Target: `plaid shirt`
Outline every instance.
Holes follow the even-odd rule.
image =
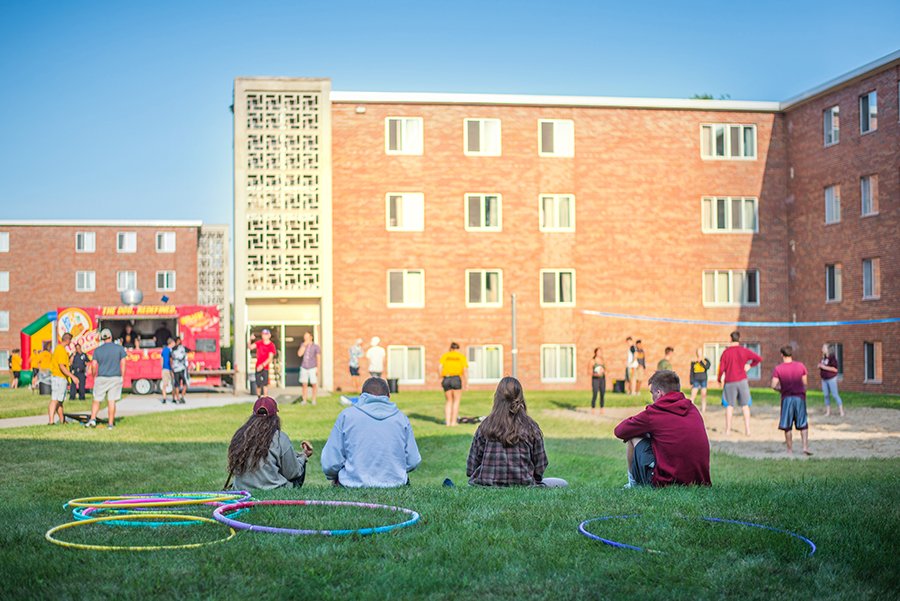
[[[467,474],[470,484],[486,486],[533,485],[540,483],[548,462],[542,437],[538,436],[532,441],[520,441],[516,446],[505,447],[502,442],[488,440],[481,434],[480,427],[475,434],[467,460]]]

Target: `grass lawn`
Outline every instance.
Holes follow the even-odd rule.
[[[705,489],[624,490],[623,446],[611,436],[611,426],[546,411],[586,404],[584,393],[546,392],[528,394],[529,411],[543,427],[551,465],[545,475],[569,479],[570,489],[483,490],[465,486],[465,459],[475,426],[443,428],[441,393],[402,393],[395,398],[411,418],[424,460],[407,489],[358,491],[330,488],[319,468],[317,456],[340,408],[332,397],[316,407],[287,406],[282,408],[283,428],[294,440],[311,439],[316,449],[303,489],[260,494],[256,497],[362,500],[400,505],[420,511],[423,521],[409,528],[379,536],[331,539],[240,533],[229,542],[196,549],[142,553],[79,551],[48,544],[43,532],[72,518],[61,505],[72,497],[177,490],[216,490],[225,480],[225,455],[229,438],[250,412],[247,405],[130,417],[114,431],[67,426],[0,429],[0,467],[4,491],[0,517],[0,598],[303,598],[316,599],[523,598],[766,599],[870,599],[895,597],[900,581],[894,554],[900,529],[900,459],[761,461],[714,453],[712,460],[713,487]],[[228,531],[220,526],[125,528],[97,524],[58,533],[63,540],[104,544],[173,544],[218,539]],[[385,512],[292,508],[254,510],[243,517],[256,523],[307,528],[363,527],[396,519]],[[591,524],[596,534],[661,551],[654,554],[615,549],[578,535],[577,524],[588,517],[637,513],[641,519]],[[782,535],[739,526],[698,522],[699,515],[761,522],[805,534],[820,547],[810,559],[803,543]],[[490,393],[468,392],[463,399],[463,415],[488,413]],[[847,395],[846,403],[897,408],[897,399]],[[634,404],[636,400],[615,394],[612,405]],[[774,402],[774,396],[759,391],[755,402]],[[441,488],[445,477],[453,478],[457,488]]]

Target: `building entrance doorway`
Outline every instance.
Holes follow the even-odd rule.
[[[299,386],[300,359],[297,354],[303,340],[304,333],[308,331],[313,334],[315,340],[318,340],[318,324],[274,323],[253,322],[247,325],[246,340],[250,340],[250,334],[256,335],[256,340],[261,339],[261,330],[269,329],[276,348],[277,354],[270,369],[270,388],[283,388],[293,386]],[[248,390],[250,385],[250,379],[255,375],[256,355],[255,349],[247,348],[247,354]]]

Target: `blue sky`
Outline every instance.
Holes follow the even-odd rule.
[[[232,211],[232,131],[230,106],[235,75],[330,76],[335,90],[479,92],[578,95],[686,97],[703,92],[750,100],[782,100],[900,48],[900,1],[876,0],[858,4],[830,2],[648,2],[640,3],[503,1],[407,2],[167,2],[16,2],[0,0],[0,117],[3,133],[0,137],[0,219],[79,218],[199,219],[230,224]]]

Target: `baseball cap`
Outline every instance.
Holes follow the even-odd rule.
[[[111,331],[107,328],[105,328],[101,330],[100,335],[101,340],[106,339],[111,339],[112,337]]]
[[[261,333],[266,334],[271,334],[271,331],[269,329],[265,328],[263,329],[262,329]]]
[[[377,346],[380,342],[380,338],[377,336],[373,337],[372,337],[370,342],[370,346]]]
[[[253,407],[253,413],[261,415],[274,415],[278,413],[277,402],[272,397],[266,396],[258,398]]]

